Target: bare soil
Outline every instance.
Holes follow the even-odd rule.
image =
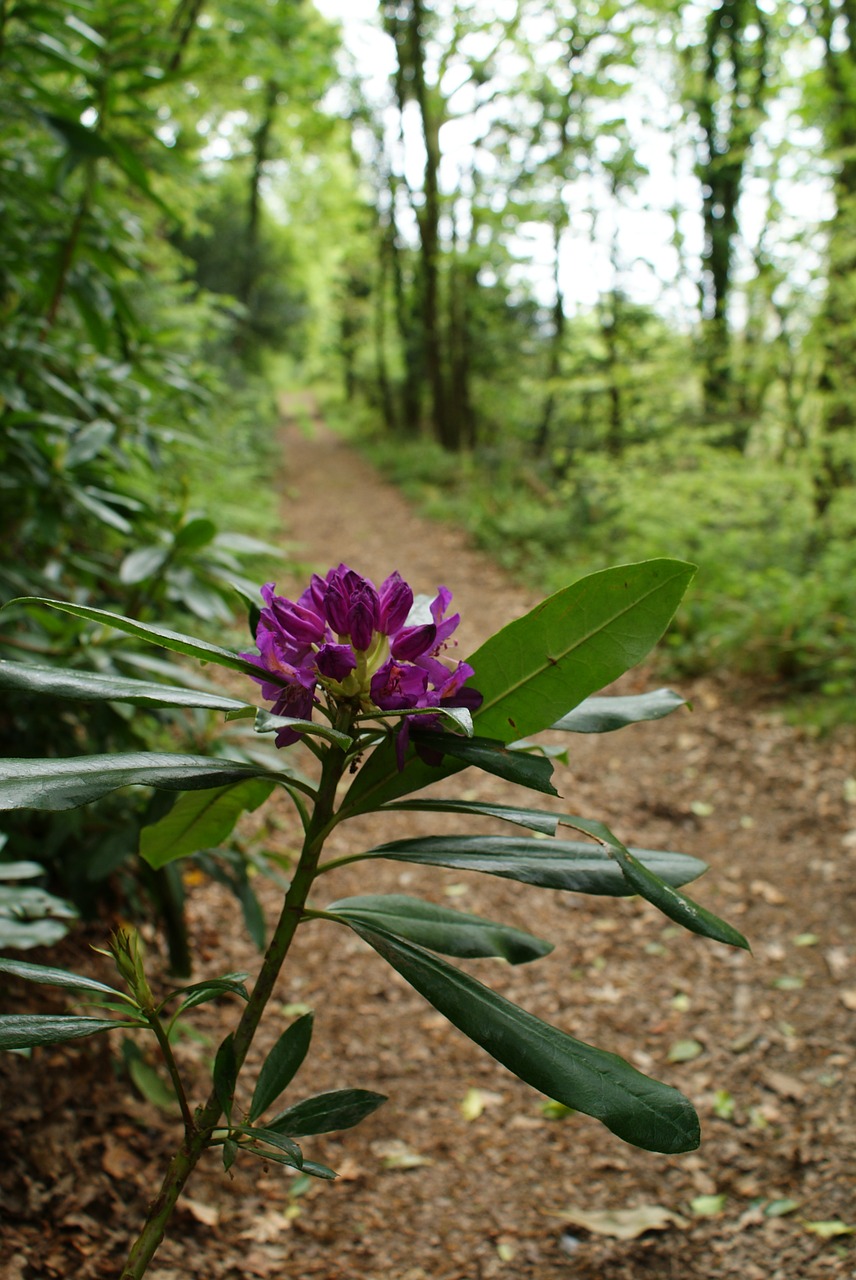
[[[341,870],[323,893],[411,892],[518,924],[557,943],[549,958],[516,969],[486,960],[468,966],[486,982],[572,1034],[618,1053],[689,1094],[702,1117],[702,1148],[682,1156],[649,1155],[627,1147],[586,1116],[553,1117],[545,1101],[464,1039],[352,935],[320,923],[304,928],[256,1049],[258,1060],[298,1009],[316,1009],[315,1040],[298,1082],[305,1094],[343,1085],[381,1090],[390,1101],[356,1130],[304,1142],[306,1154],[339,1170],[337,1182],[302,1187],[279,1168],[247,1160],[225,1175],[216,1152],[200,1166],[150,1273],[152,1280],[641,1280],[829,1280],[856,1275],[855,1239],[829,1223],[856,1226],[854,1174],[856,960],[854,900],[856,734],[851,727],[822,740],[789,725],[749,689],[707,679],[682,687],[695,709],[615,734],[571,738],[571,766],[556,768],[562,809],[607,821],[628,843],[683,850],[711,863],[692,893],[750,937],[751,956],[686,934],[641,901],[577,898],[500,881],[370,862]],[[178,1134],[175,1118],[139,1098],[122,1069],[117,1035],[0,1061],[4,1114],[0,1190],[1,1280],[115,1280]],[[395,567],[422,591],[447,583],[461,612],[462,654],[536,602],[524,583],[512,582],[454,529],[425,522],[361,458],[317,423],[291,421],[284,427],[283,532],[309,571],[345,561],[379,581]],[[190,915],[199,976],[258,965],[232,896],[204,881],[190,886]],[[182,1042],[181,1055],[203,1098],[213,1049],[234,1022],[234,1009],[225,1003],[200,1008],[193,1023],[207,1039]],[[103,943],[104,924],[81,931],[42,960],[106,975],[89,946]],[[667,1209],[661,1227],[621,1240],[590,1214],[647,1207]],[[416,816],[403,815],[339,834],[339,849],[429,830]],[[296,824],[285,801],[270,811],[265,846],[286,853],[298,840]],[[11,984],[3,996],[6,1009],[50,1008],[51,992]],[[502,798],[501,783],[465,773],[442,787],[482,798]],[[651,673],[637,669],[620,682],[623,692],[653,687]],[[269,916],[277,910],[278,890],[258,887]],[[302,574],[276,584],[285,593],[300,589]],[[157,970],[160,944],[151,937],[152,965]]]

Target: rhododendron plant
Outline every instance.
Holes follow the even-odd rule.
[[[279,1036],[254,1081],[246,1082],[245,1060],[298,928],[315,920],[351,930],[456,1026],[502,1064],[548,1097],[597,1120],[619,1138],[649,1151],[688,1151],[699,1143],[698,1119],[687,1098],[620,1059],[540,1020],[443,958],[500,957],[512,965],[538,960],[552,945],[522,930],[420,898],[375,893],[323,902],[326,879],[347,862],[385,860],[497,875],[561,892],[644,897],[684,928],[726,944],[746,946],[742,935],[685,895],[680,886],[700,875],[705,864],[682,854],[629,848],[602,822],[567,812],[553,784],[553,762],[532,738],[544,729],[590,734],[665,716],[684,702],[667,688],[632,697],[593,696],[645,656],[668,624],[694,571],[680,561],[658,560],[607,570],[574,583],[506,627],[462,662],[452,651],[459,615],[447,616],[452,595],[444,585],[423,600],[394,571],[378,586],[343,563],[311,581],[295,601],[264,585],[252,650],[242,653],[76,603],[31,599],[31,606],[56,608],[193,658],[243,673],[271,708],[188,684],[147,681],[20,663],[0,663],[0,686],[61,698],[98,698],[145,707],[209,707],[232,719],[253,718],[256,731],[299,753],[300,768],[281,752],[244,751],[231,740],[215,756],[161,753],[0,761],[0,808],[65,809],[95,801],[118,787],[141,786],[173,793],[172,807],[143,831],[139,853],[155,869],[227,840],[240,815],[256,810],[275,789],[289,797],[304,835],[264,958],[251,986],[242,972],[176,987],[154,996],[137,931],[124,927],[106,942],[123,985],[11,959],[0,960],[0,972],[67,988],[91,1013],[0,1015],[0,1049],[28,1049],[120,1028],[153,1034],[181,1112],[183,1132],[120,1278],[140,1280],[154,1256],[181,1193],[206,1149],[221,1148],[224,1165],[259,1157],[325,1180],[336,1172],[305,1155],[298,1138],[349,1128],[385,1101],[376,1091],[347,1087],[294,1101],[293,1082],[311,1044],[312,1014],[299,1015]],[[517,834],[458,834],[400,839],[365,849],[356,844],[324,861],[326,839],[355,816],[396,810],[495,819]],[[200,1002],[235,999],[242,1012],[217,1050],[206,1095],[196,1103],[171,1048],[176,1027]],[[423,792],[468,767],[502,778],[508,794],[501,802],[472,800],[473,789]],[[539,807],[530,809],[519,797],[526,789],[539,793]]]

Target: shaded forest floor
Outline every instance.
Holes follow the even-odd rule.
[[[686,935],[640,901],[577,898],[498,881],[373,862],[342,869],[328,891],[334,897],[367,890],[418,893],[524,927],[558,944],[550,957],[517,970],[486,960],[471,967],[492,986],[580,1038],[614,1050],[690,1095],[703,1120],[701,1150],[674,1158],[630,1150],[585,1116],[551,1117],[541,1098],[468,1043],[350,934],[319,923],[304,928],[257,1050],[259,1058],[298,1010],[316,1008],[315,1040],[298,1084],[304,1094],[342,1085],[381,1090],[390,1101],[356,1130],[303,1143],[307,1154],[338,1169],[340,1180],[294,1195],[295,1182],[275,1167],[241,1162],[226,1176],[216,1152],[201,1166],[150,1274],[153,1280],[263,1280],[267,1277],[331,1280],[815,1280],[854,1276],[856,1243],[817,1224],[856,1224],[854,1174],[856,959],[854,904],[856,733],[848,728],[821,742],[791,727],[747,690],[707,680],[681,686],[695,710],[603,737],[573,737],[570,767],[558,766],[556,781],[566,809],[606,821],[628,843],[695,853],[712,865],[692,893],[748,934],[752,956]],[[0,1188],[1,1280],[114,1280],[174,1142],[175,1120],[138,1098],[119,1066],[118,1046],[96,1041],[39,1052],[34,1066],[11,1054],[0,1061],[4,1117]],[[461,653],[536,602],[449,528],[424,522],[359,457],[320,426],[291,421],[284,426],[283,529],[309,571],[345,561],[379,581],[395,567],[420,591],[448,584],[462,613]],[[191,887],[190,912],[199,976],[258,966],[232,897],[208,882]],[[230,1007],[208,1005],[194,1019],[206,1043],[182,1042],[181,1054],[204,1096],[211,1053],[233,1022]],[[584,1215],[655,1205],[669,1211],[663,1229],[620,1240]],[[101,927],[78,934],[48,960],[106,975],[89,946],[104,943]],[[265,843],[284,852],[297,842],[297,827],[285,803],[271,810]],[[380,830],[366,819],[359,839],[384,840],[428,831],[418,816],[401,814]],[[473,798],[500,799],[499,780],[462,775],[451,782]],[[620,684],[628,693],[652,686],[646,672],[636,670]],[[3,1003],[23,1010],[24,991],[12,985]],[[261,886],[262,901],[273,916],[278,893]],[[276,584],[285,594],[301,589],[297,578]]]

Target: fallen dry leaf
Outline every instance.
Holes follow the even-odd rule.
[[[503,1100],[502,1095],[492,1091],[471,1087],[467,1092],[459,1105],[459,1110],[465,1121],[474,1121],[482,1115],[487,1107],[498,1104]]]
[[[783,905],[787,900],[780,890],[770,883],[764,880],[757,879],[752,881],[750,887],[752,894],[761,898],[769,905]]]
[[[683,1230],[689,1225],[688,1221],[676,1213],[660,1205],[644,1205],[633,1208],[612,1210],[586,1211],[572,1207],[551,1214],[567,1224],[587,1230],[591,1233],[623,1240],[634,1240],[648,1231],[656,1230],[661,1231],[673,1226]]]
[[[180,1203],[181,1207],[190,1213],[193,1218],[203,1225],[211,1227],[218,1225],[220,1217],[220,1211],[217,1207],[185,1196]]]
[[[802,1100],[808,1092],[808,1086],[802,1081],[796,1078],[771,1069],[764,1069],[761,1074],[765,1084],[776,1093],[782,1097],[797,1101]]]
[[[110,1134],[106,1134],[104,1142],[104,1149],[101,1161],[103,1170],[113,1179],[119,1180],[134,1178],[138,1175],[140,1168],[140,1161],[128,1147],[125,1143],[119,1141]]]
[[[404,1170],[432,1164],[433,1160],[429,1157],[424,1156],[409,1147],[405,1142],[398,1140],[385,1141],[373,1143],[371,1149],[382,1161],[384,1168],[390,1170]]]

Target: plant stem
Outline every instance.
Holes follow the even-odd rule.
[[[234,1053],[238,1072],[243,1064],[303,915],[308,895],[315,878],[319,858],[326,838],[335,823],[336,790],[347,764],[347,753],[339,747],[331,746],[325,754],[315,806],[306,831],[302,852],[257,980],[234,1035]],[[141,1280],[162,1240],[180,1194],[199,1160],[222,1116],[222,1107],[213,1088],[206,1104],[197,1109],[181,1145],[172,1157],[158,1194],[152,1202],[143,1228],[131,1249],[119,1280]]]
[[[147,1020],[157,1040],[177,1097],[185,1127],[186,1136],[190,1136],[194,1128],[194,1120],[189,1107],[183,1084],[167,1034],[163,1026],[158,1012],[154,1010],[150,1013],[146,1013]]]

